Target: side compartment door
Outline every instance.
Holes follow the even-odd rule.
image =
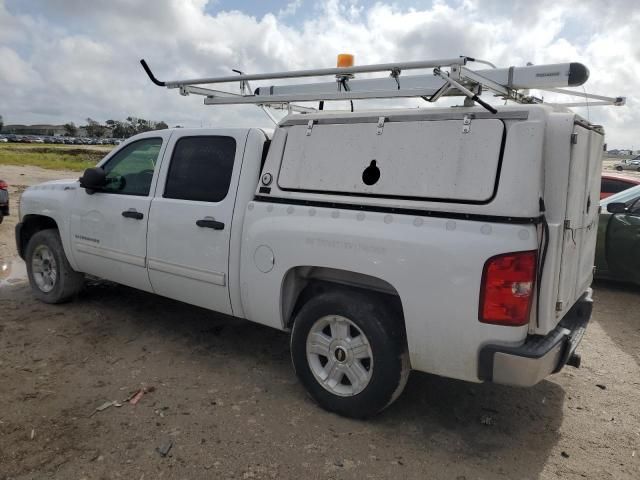
[[[557,301],[566,309],[572,306],[574,302],[591,282],[592,278],[598,227],[598,209],[601,178],[602,135],[577,125],[574,128],[574,133],[577,137],[577,143],[572,145],[563,238],[561,267]]]
[[[79,189],[71,212],[70,229],[70,242],[73,255],[80,271],[146,291],[151,291],[146,265],[146,246],[147,224],[152,192],[157,180],[159,159],[171,132],[154,133],[125,145],[100,166],[105,170],[108,183],[104,190],[91,194]]]
[[[226,314],[232,314],[228,285],[230,234],[237,187],[246,137],[246,130],[241,134],[231,131],[227,136],[217,130],[215,135],[182,133],[171,140],[169,147],[170,162],[163,162],[161,178],[167,179],[159,184],[150,209],[148,240],[148,265],[149,275],[154,291],[161,295]]]

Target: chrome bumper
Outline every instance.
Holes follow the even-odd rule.
[[[574,366],[579,366],[579,357],[574,353],[582,338],[592,313],[592,290],[589,289],[559,323],[555,329],[545,336],[539,335],[530,335],[522,346],[516,347],[508,347],[496,345],[486,345],[481,349],[479,359],[479,376],[481,380],[508,385],[521,386],[533,386],[542,380],[550,374],[558,372],[568,363]]]

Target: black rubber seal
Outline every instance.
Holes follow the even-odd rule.
[[[287,198],[277,197],[267,197],[256,194],[254,201],[259,202],[306,206],[313,207],[352,210],[359,211],[396,214],[401,214],[425,217],[442,218],[496,223],[515,224],[531,224],[535,225],[541,222],[541,217],[513,217],[463,213],[415,209],[357,204],[323,201],[317,201]]]

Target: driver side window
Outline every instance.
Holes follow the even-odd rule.
[[[106,174],[107,184],[102,191],[106,193],[114,193],[128,195],[148,196],[153,175],[162,143],[162,138],[145,138],[128,145],[114,156],[102,167]]]

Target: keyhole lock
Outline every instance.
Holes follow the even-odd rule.
[[[379,181],[380,177],[380,170],[376,164],[376,160],[372,160],[369,166],[364,169],[362,176],[362,180],[365,184],[369,186],[373,185]]]

